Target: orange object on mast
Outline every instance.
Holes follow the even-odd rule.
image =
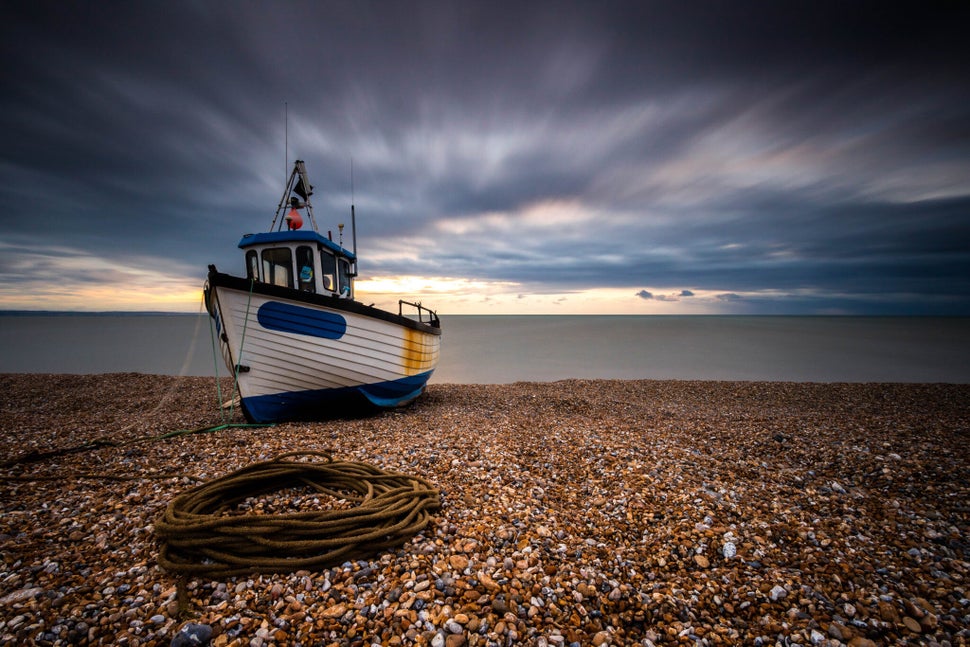
[[[296,230],[301,228],[303,224],[303,220],[297,209],[292,208],[285,218],[286,221],[290,230]]]

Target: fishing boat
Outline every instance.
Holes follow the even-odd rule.
[[[222,357],[235,379],[241,409],[249,422],[270,422],[327,418],[364,407],[393,408],[408,404],[421,395],[439,360],[441,331],[439,316],[418,302],[399,300],[397,313],[361,303],[355,299],[354,281],[357,276],[356,221],[352,203],[353,250],[343,248],[343,223],[337,243],[330,232],[324,237],[317,229],[310,198],[313,192],[303,160],[296,161],[268,232],[244,235],[238,244],[245,261],[245,276],[235,276],[220,272],[211,264],[204,290],[206,308],[214,321]],[[313,229],[303,229],[305,213]]]

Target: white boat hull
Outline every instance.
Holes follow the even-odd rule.
[[[210,272],[206,295],[210,313],[216,319],[224,360],[237,378],[241,407],[249,420],[263,422],[337,415],[353,403],[366,402],[378,407],[394,407],[408,403],[420,395],[437,364],[440,352],[440,328],[339,298],[317,296]]]

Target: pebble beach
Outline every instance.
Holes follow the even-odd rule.
[[[409,408],[369,416],[143,439],[226,422],[213,379],[146,375],[6,375],[0,379],[0,645],[250,646],[279,645],[429,645],[440,647],[508,645],[970,645],[970,385],[575,380],[495,385],[433,385]],[[441,490],[441,506],[424,530],[395,549],[321,570],[210,579],[188,578],[180,597],[178,578],[159,567],[154,523],[174,497],[202,482],[293,450],[331,452],[334,457],[422,477]],[[253,502],[254,511],[329,505],[296,490]]]

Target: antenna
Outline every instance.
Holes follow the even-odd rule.
[[[288,105],[286,101],[284,103],[284,123],[285,143],[284,166],[284,177],[287,177],[287,173],[289,172],[288,153]]]
[[[358,275],[356,234],[356,228],[355,209],[354,204],[355,200],[354,185],[354,172],[353,159],[351,156],[351,186],[352,192],[351,215],[352,235],[353,251],[355,259],[354,262],[354,275]]]

